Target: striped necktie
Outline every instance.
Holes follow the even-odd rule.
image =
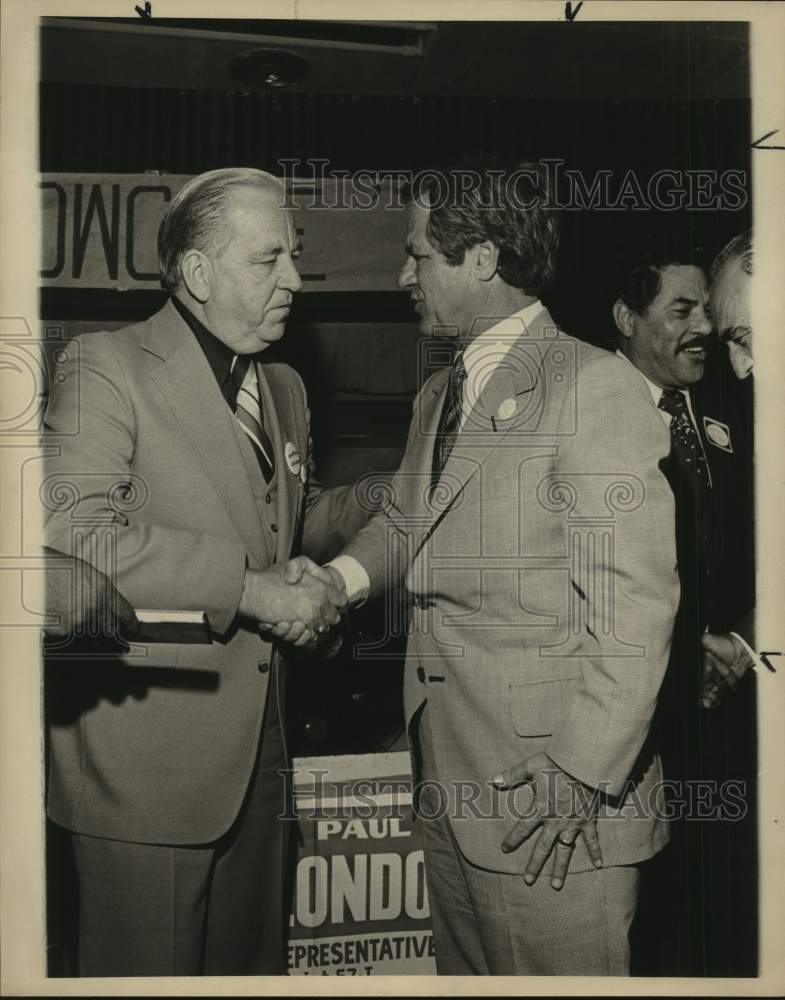
[[[235,409],[235,415],[242,429],[250,440],[266,482],[271,483],[275,469],[275,459],[273,446],[265,430],[262,416],[258,384],[255,365],[251,363],[250,355],[235,356],[232,363],[231,376],[234,385],[238,387]]]
[[[460,428],[462,414],[463,388],[467,375],[461,352],[456,357],[451,370],[444,404],[440,419],[434,454],[431,489],[435,488],[452,451]]]

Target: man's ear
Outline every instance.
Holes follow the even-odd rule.
[[[633,318],[632,311],[623,300],[617,298],[612,311],[615,324],[620,334],[627,339],[631,338],[634,331]]]
[[[204,253],[196,249],[188,249],[181,259],[181,270],[183,281],[189,293],[199,302],[203,304],[208,300],[210,289],[211,265],[209,260]]]
[[[498,271],[499,249],[492,241],[485,240],[473,248],[472,252],[475,265],[475,273],[478,278],[483,281],[490,281]]]

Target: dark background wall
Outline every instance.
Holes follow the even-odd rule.
[[[648,178],[658,170],[677,171],[683,187],[689,186],[688,171],[736,172],[746,178],[745,198],[749,199],[749,102],[745,100],[536,100],[397,95],[253,94],[45,83],[41,86],[41,170],[48,171],[193,173],[226,165],[249,165],[280,173],[280,160],[305,161],[324,158],[332,170],[421,170],[478,150],[526,157],[563,159],[565,169],[580,170],[588,183],[601,171],[611,171],[610,190],[616,199],[626,173],[633,169],[645,192]],[[610,319],[616,251],[630,239],[650,237],[652,228],[679,229],[693,246],[703,248],[708,262],[729,237],[750,225],[749,201],[738,210],[634,211],[628,209],[563,211],[558,278],[546,301],[566,330],[597,344],[607,343],[612,331]],[[346,330],[370,330],[377,324],[395,324],[409,351],[416,351],[413,318],[405,292],[307,293],[297,299],[284,351],[308,380],[316,409],[322,404],[315,323],[345,324]],[[156,293],[45,288],[41,299],[44,320],[132,321],[154,312],[162,298]],[[394,423],[405,417],[405,409],[393,405],[390,414]],[[403,394],[410,398],[417,386],[411,383]]]
[[[616,195],[628,170],[634,170],[644,189],[648,178],[658,170],[740,172],[745,178],[746,203],[736,210],[699,209],[666,213],[667,225],[683,229],[710,257],[732,235],[749,225],[750,107],[747,99],[649,99],[561,100],[394,95],[255,94],[43,83],[41,87],[41,171],[194,173],[227,165],[246,165],[281,173],[280,160],[299,160],[326,159],[330,170],[420,170],[449,163],[467,152],[486,151],[536,159],[559,158],[590,181],[601,170],[611,171],[611,191]],[[607,331],[608,260],[622,233],[637,225],[642,234],[663,222],[662,213],[621,208],[613,211],[564,211],[559,278],[549,303],[574,333],[599,343]],[[319,301],[311,295],[303,319],[325,315],[394,321],[412,319],[403,296]],[[135,317],[156,303],[150,296],[126,303],[86,296],[77,299],[48,290],[44,297],[44,316],[67,312],[73,318]]]

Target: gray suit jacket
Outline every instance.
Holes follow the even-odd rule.
[[[236,618],[246,567],[262,570],[290,555],[294,538],[309,534],[313,544],[328,527],[347,542],[367,518],[346,489],[325,491],[286,460],[286,444],[294,446],[310,472],[310,439],[304,386],[294,371],[282,364],[257,365],[266,427],[275,447],[278,485],[276,509],[263,517],[253,491],[236,426],[198,341],[170,303],[147,321],[121,330],[83,335],[71,342],[55,376],[45,424],[46,477],[42,487],[48,545],[70,554],[86,538],[89,548],[80,552],[109,574],[134,608],[206,610],[214,633],[212,645],[139,644],[127,655],[97,662],[54,662],[49,675],[69,676],[58,704],[50,704],[50,768],[47,808],[52,819],[75,832],[130,841],[183,844],[212,842],[227,830],[239,811],[255,757],[270,677],[275,675],[277,650]]]
[[[413,604],[405,683],[406,719],[427,699],[438,779],[446,786],[453,829],[468,860],[492,870],[522,872],[530,855],[532,841],[508,856],[500,851],[501,840],[531,800],[528,788],[500,796],[488,786],[494,774],[542,750],[567,772],[607,794],[599,834],[606,864],[628,864],[652,855],[667,841],[667,827],[652,808],[662,770],[646,738],[666,666],[678,595],[672,494],[658,464],[669,454],[669,435],[642,381],[625,361],[563,334],[543,310],[490,378],[457,438],[435,494],[429,499],[434,440],[446,390],[448,370],[437,371],[425,384],[416,401],[406,452],[383,509],[345,550],[369,570],[372,594],[384,590],[389,578],[403,575]],[[590,869],[591,861],[580,837],[570,869]]]

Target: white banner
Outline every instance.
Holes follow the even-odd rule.
[[[42,175],[43,238],[41,279],[44,286],[113,289],[158,288],[157,231],[162,214],[175,193],[189,179],[188,175],[154,174],[84,174],[54,173]],[[402,262],[406,218],[388,184],[378,192],[354,187],[351,179],[319,179],[315,181],[291,181],[287,201],[297,206],[296,223],[304,249],[298,264],[306,291],[393,291]]]

